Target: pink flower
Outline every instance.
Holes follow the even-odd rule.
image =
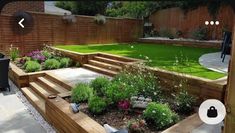
[[[128,100],[125,100],[118,102],[118,107],[123,110],[128,110],[130,107],[130,102]]]

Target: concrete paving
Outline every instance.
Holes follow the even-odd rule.
[[[192,133],[222,133],[221,128],[223,125],[222,123],[215,125],[211,125],[203,124],[197,128],[192,131]]]
[[[64,68],[66,69],[61,69],[53,71],[50,71],[50,73],[52,73],[57,76],[61,78],[63,81],[64,82],[73,86],[77,84],[78,83],[85,82],[87,83],[96,78],[100,76],[105,76],[105,75],[97,73],[98,72],[91,71],[87,69],[81,68]]]
[[[33,117],[27,110],[27,109],[25,106],[18,97],[17,98],[16,92],[19,91],[11,82],[12,91],[10,92],[0,92],[0,133],[46,133],[46,131]]]
[[[230,55],[226,55],[224,62],[223,63],[221,57],[220,59],[221,53],[222,52],[217,52],[215,53],[211,53],[203,55],[199,58],[199,63],[203,66],[213,71],[224,73],[227,73],[228,71],[228,66],[230,58]]]

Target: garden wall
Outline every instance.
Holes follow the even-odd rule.
[[[43,43],[50,44],[79,44],[102,43],[119,43],[136,41],[142,34],[142,20],[132,19],[124,19],[110,18],[106,18],[106,23],[103,25],[99,25],[94,22],[94,17],[88,16],[76,16],[77,23],[66,24],[62,19],[63,16],[51,15],[46,14],[42,13],[37,13],[31,12],[34,19],[34,26],[32,32],[28,34],[24,35],[17,35],[12,32],[11,21],[11,16],[7,15],[0,15],[0,52],[7,53],[11,44],[15,47],[19,47],[21,54],[27,53],[32,50],[39,49],[43,47]]]
[[[190,11],[186,13],[182,10],[179,8],[171,8],[158,11],[153,13],[149,18],[151,23],[152,23],[158,32],[161,29],[167,29],[171,31],[173,33],[177,33],[175,32],[180,31],[183,33],[183,37],[191,37],[191,32],[198,28],[200,26],[205,26],[205,21],[213,21],[211,20],[217,21],[217,19],[220,23],[219,26],[213,25],[212,27],[211,25],[207,26],[209,30],[209,38],[207,39],[221,39],[222,35],[222,29],[226,27],[228,28],[228,30],[232,31],[233,25],[233,19],[234,13],[232,8],[228,6],[223,6],[225,7],[221,7],[221,8],[216,19],[214,20],[212,16],[208,13],[208,11],[207,7],[200,7],[197,9]]]

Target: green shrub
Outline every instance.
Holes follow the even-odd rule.
[[[25,71],[28,72],[35,72],[40,70],[41,66],[37,61],[27,61],[24,65]]]
[[[77,67],[81,67],[81,66],[80,62],[76,62],[75,66]]]
[[[205,27],[199,27],[199,28],[192,32],[192,38],[198,40],[206,40],[207,38],[208,33],[208,29]]]
[[[176,100],[177,110],[182,113],[187,114],[191,113],[196,102],[196,98],[193,96],[189,94],[188,93],[185,89],[181,89],[181,90],[176,96]]]
[[[94,96],[90,98],[88,102],[88,107],[89,111],[93,113],[94,114],[100,114],[105,111],[105,110],[107,106],[105,99],[102,98],[97,96]]]
[[[60,67],[63,68],[69,67],[71,63],[71,59],[69,58],[61,58],[60,61]]]
[[[60,67],[60,62],[58,60],[54,59],[47,59],[44,64],[44,66],[46,70],[57,69]]]
[[[145,119],[147,123],[152,124],[158,129],[160,129],[160,130],[169,126],[172,124],[174,124],[178,119],[179,118],[177,114],[176,114],[172,111],[171,110],[167,104],[158,104],[154,102],[150,103],[149,103],[146,109],[143,114],[144,118]]]
[[[105,94],[106,96],[112,100],[112,102],[116,103],[122,100],[129,99],[130,99],[132,95],[133,96],[137,95],[137,90],[133,86],[120,82],[114,82],[110,84],[106,87]]]
[[[93,90],[88,84],[84,83],[79,83],[81,84],[78,84],[72,89],[71,100],[76,103],[87,101],[92,95],[93,97]]]
[[[91,85],[90,83],[91,86],[94,90],[98,96],[104,96],[105,92],[105,88],[110,84],[110,80],[108,78],[104,77],[97,77],[95,80],[91,81]]]
[[[50,59],[54,56],[49,52],[50,51],[44,50],[42,51],[42,55],[46,57],[46,59]]]
[[[16,48],[12,47],[12,44],[9,51],[9,52],[11,60],[14,61],[15,61],[15,59],[19,57],[19,51],[18,47]]]
[[[146,71],[140,70],[134,70],[136,71],[132,73],[130,72],[123,72],[114,77],[112,81],[115,82],[119,82],[124,83],[131,86],[137,90],[138,91],[138,95],[142,95],[145,97],[149,97],[153,99],[155,101],[159,101],[161,97],[161,90],[158,84],[158,79],[151,73]]]

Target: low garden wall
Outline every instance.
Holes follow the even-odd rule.
[[[137,40],[139,41],[138,42],[146,43],[157,44],[155,45],[160,44],[171,45],[184,46],[200,48],[213,48],[220,49],[221,47],[221,41],[199,41],[191,40],[181,39],[183,40],[177,39],[178,40],[174,39],[170,39],[154,38],[141,38]]]
[[[178,91],[179,89],[180,84],[185,83],[187,88],[189,92],[197,97],[198,104],[207,99],[217,99],[223,101],[225,93],[226,85],[225,83],[219,83],[215,81],[217,80],[211,80],[197,77],[184,74],[176,73],[178,72],[173,72],[157,68],[146,67],[142,68],[145,69],[151,73],[154,73],[158,78],[160,84],[164,89],[164,90],[172,92],[174,91]],[[140,67],[139,65],[127,65],[126,64],[125,69],[130,71],[134,71]]]

